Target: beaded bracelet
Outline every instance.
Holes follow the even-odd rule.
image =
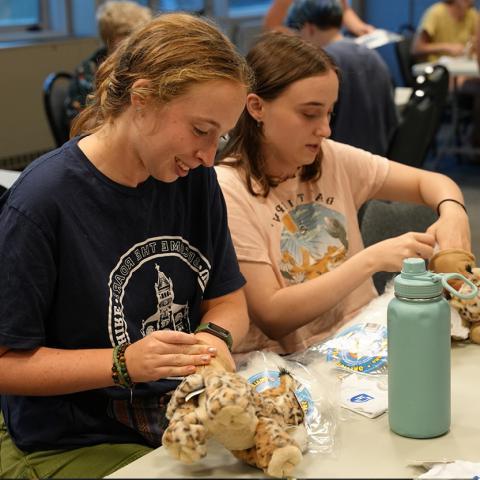
[[[463,204],[459,201],[455,199],[450,198],[446,198],[439,202],[436,208],[437,214],[439,217],[440,215],[440,206],[445,202],[452,202],[457,204],[461,207],[462,207],[466,214],[467,212],[465,205]]]
[[[134,384],[131,379],[127,369],[125,357],[125,352],[130,343],[126,343],[121,345],[116,346],[113,350],[112,378],[115,384],[123,388],[133,389]]]

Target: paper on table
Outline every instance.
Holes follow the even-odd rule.
[[[397,42],[403,39],[401,35],[382,29],[377,29],[372,32],[358,37],[354,41],[358,44],[363,45],[370,49],[375,49],[390,43]]]
[[[458,460],[447,463],[434,463],[430,470],[418,477],[420,479],[434,478],[445,479],[469,479],[480,480],[480,463]]]

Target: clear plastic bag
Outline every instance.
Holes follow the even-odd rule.
[[[340,330],[335,336],[324,342],[314,345],[305,351],[294,354],[290,358],[303,364],[311,363],[315,358],[321,358],[343,370],[362,374],[377,375],[385,375],[387,371],[387,326],[374,323],[357,323]]]
[[[339,381],[336,375],[332,375],[332,368],[323,361],[318,359],[306,364],[291,360],[271,352],[256,351],[242,356],[237,372],[253,384],[258,392],[274,387],[279,386],[279,369],[284,368],[291,374],[296,381],[298,386],[295,393],[305,413],[305,427],[307,434],[307,443],[306,448],[309,452],[318,453],[333,453],[335,443],[335,435],[339,414],[340,399],[339,390]]]

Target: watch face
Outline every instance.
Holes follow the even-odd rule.
[[[229,332],[225,329],[213,323],[209,323],[207,324],[209,329],[214,331],[218,333],[223,336],[228,336],[229,334]]]

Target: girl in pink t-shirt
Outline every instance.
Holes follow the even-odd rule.
[[[236,351],[243,352],[258,349],[268,349],[283,353],[290,353],[305,348],[329,335],[376,295],[371,279],[372,274],[379,271],[399,272],[403,258],[418,256],[426,259],[431,256],[436,242],[440,248],[471,248],[468,218],[463,208],[463,196],[457,185],[446,176],[406,166],[349,146],[328,140],[330,133],[329,122],[338,93],[339,75],[333,62],[324,52],[294,36],[278,32],[271,32],[263,35],[246,57],[256,76],[256,85],[247,98],[247,105],[224,151],[224,159],[216,170],[227,203],[230,228],[242,272],[247,279],[246,294],[252,322],[249,335]],[[424,232],[410,232],[364,248],[356,214],[363,203],[372,198],[412,202],[426,205],[434,209],[445,199],[454,200],[441,203],[439,219]]]

